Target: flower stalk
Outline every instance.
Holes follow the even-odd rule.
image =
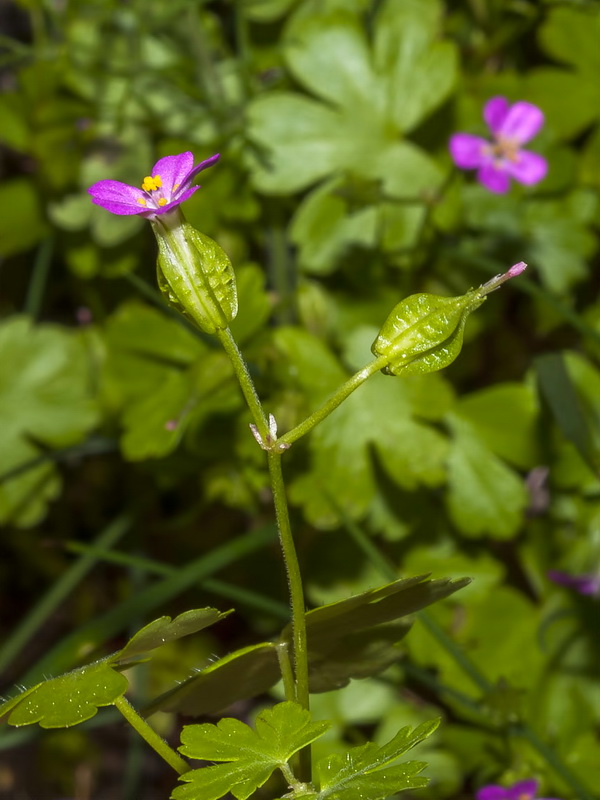
[[[259,398],[253,381],[245,361],[229,328],[217,330],[216,334],[230,361],[247,404],[257,430],[264,442],[268,441],[270,434],[269,423]]]
[[[284,445],[289,446],[311,430],[337,408],[345,399],[371,376],[385,367],[388,362],[387,356],[379,356],[356,373],[343,384],[339,388],[324,404],[301,423],[276,440],[280,447]]]

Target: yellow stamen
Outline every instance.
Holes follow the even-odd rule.
[[[180,184],[175,184],[173,187],[173,191],[179,188]]]
[[[143,181],[142,186],[142,190],[149,192],[154,191],[162,187],[162,180],[159,174],[154,176],[146,176]]]
[[[167,200],[164,198],[160,198],[158,201],[158,205],[161,206],[163,206],[167,204]]]
[[[138,196],[137,201],[140,205],[145,206],[147,205],[146,200],[143,198],[139,197]]]

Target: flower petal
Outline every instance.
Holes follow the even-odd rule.
[[[514,178],[521,183],[527,185],[531,185],[539,182],[546,176],[548,169],[548,164],[545,158],[536,153],[525,151],[518,151],[516,162],[506,161],[506,169],[510,174]]]
[[[488,785],[479,790],[476,795],[476,800],[508,800],[509,796],[506,789],[497,785]]]
[[[181,154],[163,157],[157,161],[152,170],[151,176],[160,175],[162,183],[162,193],[167,198],[171,198],[174,190],[174,186],[179,187],[189,180],[190,174],[193,170],[194,157],[192,152],[188,151]]]
[[[576,576],[575,575],[573,585],[577,592],[583,595],[600,596],[600,575],[582,575],[580,576]]]
[[[216,163],[220,159],[220,154],[218,153],[201,162],[193,168],[188,177],[187,180],[190,181],[200,172]]]
[[[520,101],[511,106],[504,120],[499,128],[496,132],[498,136],[523,144],[531,140],[539,131],[544,123],[544,115],[540,108],[530,103],[524,101]]]
[[[457,133],[450,138],[449,145],[450,153],[455,163],[459,168],[466,169],[473,169],[482,166],[488,158],[485,154],[485,149],[488,145],[488,142],[480,137],[465,133]]]
[[[579,593],[583,595],[593,595],[600,594],[600,575],[590,574],[585,574],[573,575],[563,571],[557,570],[550,570],[547,574],[552,581],[558,584],[572,588]]]
[[[509,189],[510,182],[509,177],[504,169],[499,169],[492,163],[486,163],[479,170],[477,176],[478,181],[486,188],[492,192],[501,194],[506,193]]]
[[[142,190],[116,180],[101,180],[91,186],[88,190],[94,203],[115,214],[122,215],[144,214],[149,209],[139,202],[140,199],[146,201],[146,195]]]
[[[494,134],[498,133],[507,115],[510,108],[508,100],[500,96],[491,98],[485,105],[483,114],[484,119],[490,130]]]
[[[507,797],[511,800],[535,800],[538,787],[538,781],[534,779],[526,779],[528,780],[521,781],[514,784],[507,793]]]
[[[547,573],[548,578],[555,583],[561,585],[568,586],[572,586],[574,582],[578,576],[571,575],[571,574],[561,570],[549,570]]]
[[[150,218],[167,212],[192,196],[200,187],[191,185],[192,180],[199,172],[215,163],[221,157],[217,153],[194,167],[194,155],[189,151],[181,154],[164,157],[155,163],[150,177],[160,176],[160,182],[148,186],[148,191],[118,181],[108,180],[99,181],[88,189],[95,203],[116,214],[127,215],[137,214]]]

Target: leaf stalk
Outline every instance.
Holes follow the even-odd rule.
[[[174,750],[170,747],[164,739],[158,734],[154,730],[137,712],[123,695],[115,700],[115,705],[127,721],[146,742],[180,775],[182,775],[191,769],[190,765]]]

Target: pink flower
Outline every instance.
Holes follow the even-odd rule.
[[[498,785],[489,785],[484,787],[477,792],[476,800],[558,800],[555,798],[537,798],[538,782],[533,779],[529,779],[515,783],[512,787],[505,788]]]
[[[220,158],[219,153],[195,166],[193,154],[189,151],[181,154],[162,158],[154,166],[149,176],[145,177],[139,188],[114,180],[101,180],[88,189],[94,203],[117,215],[140,215],[151,218],[169,211],[193,195],[200,187],[191,185],[192,181],[199,172],[213,165]]]
[[[505,97],[494,97],[486,103],[483,115],[492,135],[492,141],[467,133],[457,133],[451,137],[449,147],[451,155],[456,165],[462,169],[478,169],[477,180],[493,193],[506,193],[509,189],[511,177],[522,184],[531,185],[539,182],[545,177],[548,167],[546,159],[536,153],[522,150],[521,146],[527,143],[538,133],[544,122],[543,112],[536,106],[524,101],[515,102],[511,107]]]

